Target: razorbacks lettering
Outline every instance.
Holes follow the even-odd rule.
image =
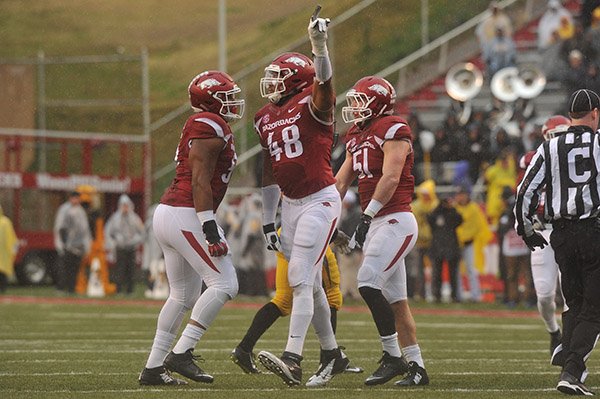
[[[335,183],[330,161],[333,141],[333,124],[324,122],[317,119],[310,109],[310,102],[312,90],[312,86],[296,95],[280,107],[270,103],[257,112],[255,119],[255,130],[259,136],[262,147],[269,151],[275,179],[285,196],[295,199],[305,197]]]

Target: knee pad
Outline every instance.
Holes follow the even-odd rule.
[[[290,311],[294,314],[313,315],[314,311],[313,286],[302,284],[294,288],[293,302],[292,311]]]
[[[238,292],[239,286],[238,282],[237,277],[233,276],[235,277],[226,281],[222,281],[209,287],[224,293],[228,296],[228,300],[235,298]]]

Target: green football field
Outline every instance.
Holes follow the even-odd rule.
[[[414,304],[419,339],[431,383],[428,387],[408,389],[396,388],[392,382],[379,387],[366,387],[362,381],[377,365],[381,350],[375,327],[365,307],[359,302],[351,303],[339,313],[338,339],[353,364],[365,368],[364,374],[345,374],[335,377],[326,388],[308,389],[302,386],[289,388],[273,374],[246,375],[230,361],[229,354],[242,337],[261,301],[238,299],[227,305],[195,350],[206,360],[200,366],[215,376],[214,384],[191,383],[183,387],[139,387],[137,377],[144,364],[152,342],[160,302],[125,298],[101,300],[36,296],[18,294],[0,298],[0,398],[310,398],[530,398],[564,397],[555,390],[559,369],[549,365],[548,335],[535,311],[523,309],[509,312],[497,305],[444,305]],[[288,318],[279,320],[257,345],[257,350],[268,350],[279,354],[285,346]],[[316,370],[319,350],[318,343],[312,332],[305,346],[303,366],[305,380]],[[599,389],[597,355],[587,361],[590,372],[587,384],[591,389]]]

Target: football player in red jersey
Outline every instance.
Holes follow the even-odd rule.
[[[378,369],[364,381],[366,385],[382,384],[397,376],[408,372],[405,378],[395,383],[400,386],[425,385],[429,382],[416,337],[416,328],[407,300],[406,273],[404,259],[416,242],[418,232],[417,223],[410,207],[414,186],[414,179],[411,173],[414,162],[410,127],[404,119],[392,115],[395,98],[395,90],[389,82],[379,77],[370,76],[360,79],[346,95],[348,105],[341,110],[345,122],[354,124],[346,135],[346,158],[336,176],[336,185],[342,198],[354,179],[358,176],[358,192],[363,213],[354,235],[356,246],[363,248],[364,258],[357,276],[359,291],[369,308],[379,333],[383,348],[383,355]]]
[[[538,310],[550,335],[550,352],[553,364],[562,366],[562,356],[561,333],[556,315],[556,290],[560,275],[558,265],[555,260],[554,251],[549,244],[542,248],[537,248],[531,252],[531,266],[534,285],[536,292]],[[549,117],[542,127],[542,135],[546,141],[566,131],[571,124],[570,118],[560,115]],[[541,195],[538,204],[538,213],[534,227],[549,243],[553,225],[544,221],[544,206],[545,196]],[[525,172],[536,152],[532,150],[524,155],[519,162],[519,167]]]
[[[328,20],[313,15],[309,23],[308,32],[315,61],[299,53],[285,53],[275,58],[265,69],[265,75],[260,81],[261,95],[270,101],[255,114],[255,128],[263,148],[263,170],[262,181],[263,203],[263,229],[269,249],[281,251],[288,261],[288,281],[293,290],[292,307],[287,345],[281,357],[262,350],[258,355],[259,361],[291,386],[300,384],[302,379],[301,361],[304,342],[311,320],[318,337],[322,352],[320,368],[306,383],[310,386],[323,386],[336,374],[343,372],[349,361],[342,353],[337,344],[330,321],[330,309],[321,282],[322,260],[341,214],[341,200],[335,188],[335,180],[330,162],[333,132],[335,97],[331,81],[332,69],[326,44]],[[281,238],[276,234],[275,219],[281,194],[283,194],[281,208]]]
[[[236,98],[240,90],[228,74],[217,71],[208,71],[200,74],[191,81],[188,89],[191,105],[195,113],[188,118],[183,128],[175,156],[176,174],[171,184],[162,197],[153,217],[154,232],[164,254],[170,294],[159,315],[155,337],[147,363],[139,378],[141,385],[180,385],[186,382],[171,377],[167,371],[175,371],[193,380],[208,383],[213,382],[213,377],[202,370],[195,363],[194,348],[225,303],[237,295],[238,283],[230,252],[222,230],[216,223],[214,214],[224,196],[237,159],[234,144],[234,137],[229,125],[229,121],[241,118],[245,101]],[[191,317],[176,345],[169,351],[178,331],[185,312],[191,309]],[[201,294],[202,282],[206,283],[207,289]]]

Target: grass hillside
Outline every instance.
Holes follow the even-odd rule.
[[[152,121],[158,119],[187,100],[186,88],[191,78],[201,70],[218,68],[218,1],[199,0],[133,0],[129,1],[111,0],[96,1],[86,0],[2,0],[0,6],[0,59],[33,58],[42,49],[47,57],[116,54],[139,54],[141,47],[148,47],[149,59]],[[336,89],[341,93],[362,75],[374,73],[419,48],[421,33],[420,14],[421,0],[378,0],[354,17],[331,30],[330,45],[334,67]],[[227,0],[228,46],[228,72],[232,75],[265,56],[305,36],[307,21],[316,3],[292,0]],[[128,64],[85,65],[74,66],[48,66],[47,71],[47,95],[53,99],[139,98],[141,93],[139,65]],[[49,108],[47,128],[52,129],[140,133],[142,129],[140,106],[130,106],[94,108]],[[452,2],[429,0],[431,40],[485,9],[489,2],[485,0],[459,0]],[[256,142],[248,121],[263,101],[258,96],[258,80],[262,74],[262,67],[239,82],[247,99],[247,121],[239,133],[238,142],[242,149]],[[154,168],[158,169],[170,162],[184,116],[154,132]],[[323,8],[322,15],[333,19],[361,1],[357,0],[319,0]],[[291,50],[310,52],[307,44]],[[156,192],[161,192],[164,182],[159,182]]]

